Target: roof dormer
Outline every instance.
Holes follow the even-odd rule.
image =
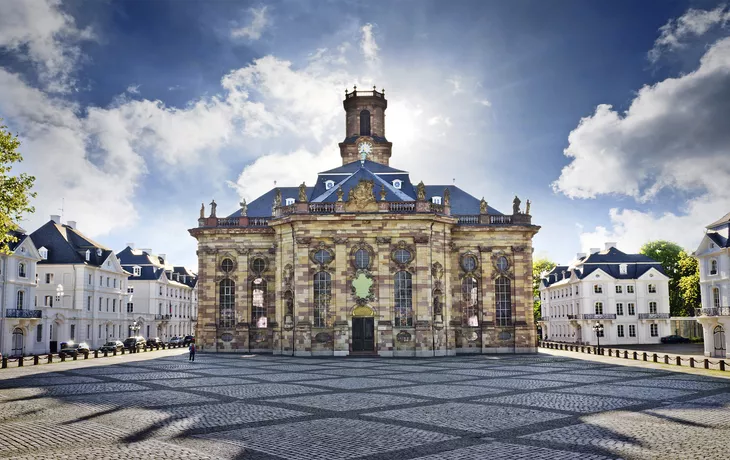
[[[399,191],[402,187],[402,181],[399,179],[394,179],[392,183],[394,188],[398,189]]]
[[[334,187],[334,183],[335,184],[333,180],[326,180],[325,182],[325,186],[326,190],[328,190]]]
[[[40,255],[43,260],[47,260],[48,256],[48,249],[44,247],[42,247],[38,250]]]

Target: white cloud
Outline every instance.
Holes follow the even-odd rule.
[[[480,100],[474,101],[486,107],[491,107],[492,105],[490,101],[485,99]]]
[[[271,23],[266,13],[268,8],[267,6],[262,6],[258,8],[250,8],[248,11],[252,20],[247,26],[231,30],[231,36],[234,38],[246,38],[252,40],[256,40],[260,39],[264,29]]]
[[[60,10],[60,0],[40,0],[31,2],[26,1],[4,2],[0,16],[0,47],[18,53],[33,63],[38,72],[39,79],[48,91],[57,92],[68,92],[74,87],[73,70],[82,53],[77,42],[92,39],[93,35],[90,29],[81,30],[76,27],[74,19]]]
[[[675,20],[670,20],[665,25],[660,28],[661,34],[648,54],[649,58],[652,62],[656,62],[665,51],[673,51],[685,46],[685,40],[690,38],[702,36],[715,26],[725,27],[730,21],[730,12],[725,5],[721,5],[713,10],[706,10],[690,9],[680,17]]]
[[[140,85],[129,85],[126,90],[127,93],[132,94],[138,94],[140,93],[139,90]]]
[[[447,83],[451,84],[453,89],[451,94],[455,95],[464,92],[464,90],[462,86],[462,81],[460,76],[454,76],[448,79],[447,78]]]
[[[452,127],[452,123],[450,117],[439,116],[435,116],[430,118],[427,122],[429,126],[442,125],[442,124],[448,127]]]
[[[373,62],[378,61],[378,54],[379,48],[375,40],[373,29],[373,25],[369,23],[362,26],[361,30],[362,36],[360,44],[361,51],[363,55],[368,61]]]

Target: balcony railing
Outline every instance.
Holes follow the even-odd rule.
[[[639,319],[668,319],[670,318],[670,314],[668,313],[640,313],[638,316]]]
[[[574,315],[570,314],[566,317],[570,320],[576,320],[580,318],[578,317],[582,315]]]
[[[171,319],[171,315],[167,314],[168,315],[156,314],[155,316],[155,320],[167,320]]]
[[[388,202],[388,209],[390,212],[409,213],[415,212],[416,207],[414,202]]]
[[[309,212],[313,214],[325,214],[334,213],[335,209],[335,203],[310,203],[309,206]]]
[[[695,308],[695,316],[730,316],[730,307],[712,307],[710,308]]]
[[[455,216],[458,220],[458,224],[464,225],[465,224],[479,224],[479,215],[463,215],[459,216]]]
[[[6,318],[41,318],[42,314],[41,310],[12,309],[11,309],[6,309]]]
[[[578,319],[589,320],[609,320],[616,319],[616,314],[580,314],[582,315],[578,315]]]
[[[239,219],[237,218],[218,218],[217,221],[217,226],[220,227],[234,227],[239,225]]]
[[[512,224],[512,216],[506,215],[490,215],[489,218],[489,223],[492,224]]]
[[[250,218],[249,221],[249,226],[256,227],[267,227],[269,224],[269,220],[266,218]]]

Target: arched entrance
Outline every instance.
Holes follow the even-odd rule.
[[[374,352],[374,312],[370,307],[364,306],[359,306],[353,309],[352,318],[352,352]]]
[[[12,335],[12,343],[11,356],[23,356],[24,342],[24,336],[22,328],[14,328]]]
[[[726,338],[724,329],[721,325],[717,325],[713,330],[713,338],[714,350],[713,357],[726,357]]]

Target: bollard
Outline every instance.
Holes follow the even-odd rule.
[[[720,360],[719,363],[719,368],[721,371],[725,371],[725,362],[724,360]]]
[[[611,357],[612,355],[612,351],[609,347],[608,352],[608,356]]]
[[[74,361],[77,360],[78,353],[74,354],[73,354],[72,358]]]
[[[23,357],[21,356],[18,360],[18,367],[23,367],[24,365],[23,361]]]
[[[658,356],[655,352],[653,355],[653,362],[657,363],[658,361]]]
[[[115,347],[112,351],[112,356],[116,356],[117,352],[116,348]]]
[[[647,361],[648,359],[648,354],[645,352],[644,351],[642,355],[643,361]]]
[[[664,364],[669,364],[669,357],[670,356],[666,355],[664,357]]]
[[[84,359],[88,359],[89,355],[89,351],[85,351],[84,354]]]
[[[121,353],[123,356],[125,353],[125,348],[122,348]]]
[[[8,361],[7,357],[2,357],[2,362],[1,360],[0,368],[4,369],[8,367],[7,366]]]
[[[624,359],[628,359],[628,351],[625,350],[624,353]]]
[[[39,357],[38,355],[34,355],[34,365],[38,365],[39,363]]]
[[[690,367],[693,368],[694,368],[695,361],[693,357],[690,357],[689,359]]]
[[[94,351],[94,358],[98,358],[99,356],[99,351],[98,349]]]
[[[49,353],[47,356],[47,363],[50,364],[53,362],[53,355]]]
[[[59,354],[61,361],[61,362],[65,362],[65,359],[66,355],[62,353],[60,354]]]
[[[676,358],[675,356],[675,363],[677,366],[681,366],[681,357],[677,356]]]
[[[633,359],[636,360],[638,359],[638,354],[637,352],[633,352]]]
[[[705,369],[709,369],[709,359],[705,358],[704,361],[704,367]]]

